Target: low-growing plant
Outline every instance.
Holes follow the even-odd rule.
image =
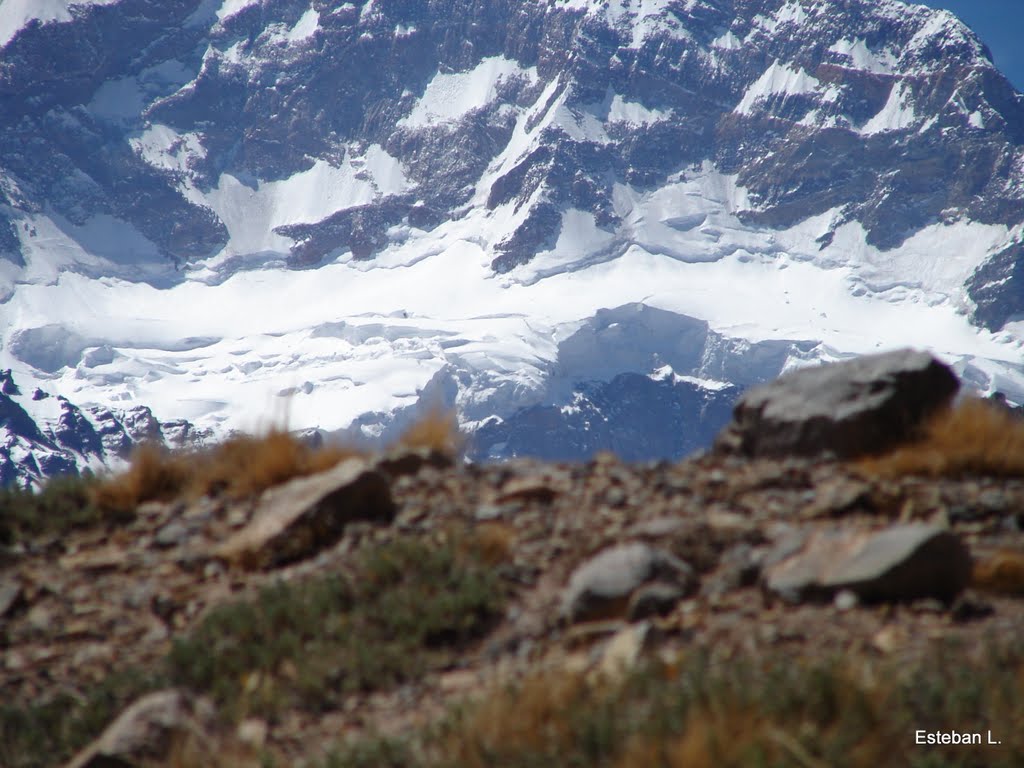
[[[128,469],[116,475],[101,480],[93,487],[92,500],[97,507],[122,513],[132,511],[140,504],[148,501],[173,499],[182,493],[189,481],[192,470],[187,456],[169,451],[153,443],[145,443],[134,449]]]
[[[0,489],[0,544],[10,544],[18,540],[46,535],[62,535],[72,530],[110,523],[123,522],[131,518],[130,514],[108,509],[94,503],[93,494],[97,481],[90,476],[69,476],[56,476],[36,492],[13,487]]]
[[[970,659],[963,649],[949,644],[911,664],[862,656],[816,662],[782,653],[714,659],[707,652],[694,652],[671,664],[650,661],[625,678],[594,677],[572,671],[544,670],[513,686],[496,688],[452,709],[440,725],[407,736],[404,744],[391,742],[387,748],[404,757],[407,768],[489,768],[496,766],[563,768],[745,768],[749,766],[793,766],[801,768],[951,767],[972,768],[1018,766],[1024,761],[1024,645],[993,647],[979,657]],[[1000,745],[942,746],[917,744],[916,731],[992,734]],[[379,738],[340,745],[326,767],[360,766],[359,756],[379,748]]]
[[[239,499],[254,496],[266,489],[294,478],[322,471],[355,454],[352,450],[335,447],[312,447],[294,435],[282,430],[272,430],[261,436],[237,435],[211,447],[189,452],[172,452],[152,444],[144,444],[136,450],[126,471],[106,478],[97,484],[94,494],[94,502],[103,509],[130,510],[147,500],[169,500],[185,495],[200,496],[204,494]]]
[[[936,414],[927,426],[923,437],[880,456],[867,458],[859,462],[860,468],[869,474],[887,476],[918,475],[937,477],[973,475],[1006,476],[1024,476],[1024,419],[1003,406],[971,396]]]
[[[459,429],[457,417],[454,411],[437,408],[433,408],[428,410],[405,430],[401,434],[397,444],[410,448],[425,448],[453,456],[459,455],[464,449],[466,444],[466,435]]]
[[[169,500],[184,495],[209,495],[240,499],[254,496],[269,488],[293,479],[329,469],[345,459],[364,454],[363,450],[348,446],[330,445],[314,446],[285,430],[275,428],[261,435],[235,435],[211,447],[185,452],[172,452],[152,444],[144,444],[134,452],[127,470],[98,481],[93,492],[93,501],[100,509],[121,512],[133,510],[141,503],[152,500]],[[453,413],[431,410],[407,429],[397,443],[413,448],[427,448],[451,455],[459,454],[463,446],[463,437]]]
[[[100,733],[105,726],[129,703],[143,694],[159,688],[164,682],[159,675],[130,669],[112,674],[93,688],[81,694],[62,693],[47,701],[35,704],[9,703],[0,704],[0,764],[6,768],[46,768],[61,764]]]
[[[450,545],[430,545],[415,539],[400,539],[365,552],[351,579],[335,575],[267,587],[255,598],[213,609],[190,636],[176,641],[168,659],[171,678],[212,696],[235,718],[253,714],[272,717],[291,705],[314,711],[335,707],[349,691],[377,689],[411,679],[480,635],[497,614],[501,603],[501,586],[496,576],[475,558],[461,555]]]

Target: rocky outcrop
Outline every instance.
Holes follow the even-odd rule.
[[[732,421],[716,442],[717,448],[750,456],[820,455],[829,454],[843,458],[883,451],[918,435],[927,417],[949,404],[959,387],[959,382],[951,369],[926,353],[909,350],[897,351],[794,371],[744,394],[735,406]]]

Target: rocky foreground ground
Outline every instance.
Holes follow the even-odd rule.
[[[11,537],[0,572],[1,765],[206,765],[1024,765],[1024,664],[1019,642],[1024,621],[1024,431],[1015,415],[977,402],[955,419],[942,410],[957,388],[941,365],[905,355],[827,374],[840,379],[797,378],[746,397],[716,449],[677,464],[628,465],[609,455],[575,466],[518,460],[498,465],[465,465],[433,447],[399,448],[383,457],[357,457],[243,499],[215,493],[141,502],[123,516],[60,532]],[[918,744],[916,732],[985,734],[1001,744],[947,748]],[[957,433],[954,441],[921,427],[938,418]],[[691,696],[668,717],[660,707],[680,690]]]

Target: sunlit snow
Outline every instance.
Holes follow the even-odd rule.
[[[471,111],[488,105],[497,98],[500,85],[512,78],[525,78],[532,82],[537,78],[536,69],[524,69],[515,61],[499,56],[486,58],[470,71],[455,73],[437,73],[433,78],[409,114],[398,123],[398,127],[417,128],[457,121]]]
[[[746,91],[734,111],[739,114],[750,114],[758,103],[773,95],[795,95],[812,93],[819,89],[821,82],[801,68],[795,69],[789,65],[775,61],[766,70]]]
[[[886,103],[878,113],[858,130],[862,135],[872,135],[885,132],[901,130],[911,127],[917,120],[912,101],[912,92],[909,86],[903,81],[899,81],[892,86]]]

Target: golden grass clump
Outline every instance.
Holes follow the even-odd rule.
[[[335,447],[313,448],[284,430],[272,430],[261,436],[237,435],[211,448],[190,452],[171,452],[152,444],[144,444],[134,452],[129,468],[123,473],[106,478],[97,484],[93,492],[93,502],[104,509],[128,512],[147,500],[165,501],[184,496],[221,496],[232,499],[241,499],[257,495],[266,489],[294,478],[309,475],[331,468],[342,460],[359,454],[354,450]]]
[[[423,448],[430,449],[452,456],[459,456],[466,445],[466,435],[460,431],[456,415],[454,411],[435,408],[428,411],[401,434],[398,444],[408,448]]]
[[[274,429],[261,436],[240,435],[232,437],[212,449],[197,455],[190,490],[197,495],[223,495],[234,500],[254,496],[271,487],[293,479],[329,469],[345,459],[357,455],[355,450],[332,447],[313,448],[284,430]]]
[[[602,765],[617,768],[745,768],[752,765],[795,766],[802,768],[885,768],[910,765],[977,765],[977,746],[919,747],[913,739],[914,729],[927,727],[929,731],[963,730],[962,722],[978,722],[1003,735],[1000,753],[993,751],[984,764],[1008,768],[1022,764],[1024,745],[1019,724],[1024,713],[1018,691],[1024,664],[1020,646],[991,647],[985,655],[969,661],[952,642],[911,663],[857,657],[827,662],[809,662],[788,656],[744,657],[714,664],[706,654],[692,654],[673,669],[657,664],[642,666],[620,682],[610,682],[558,667],[536,672],[521,683],[500,687],[469,701],[448,718],[427,750],[428,758],[412,768],[485,768],[495,765],[567,766]]]
[[[186,457],[172,453],[153,443],[144,443],[134,451],[129,468],[124,472],[100,481],[91,490],[92,502],[102,509],[118,512],[129,512],[143,502],[155,500],[169,500],[179,496],[189,483],[193,470],[192,463]]]
[[[1024,595],[1024,552],[1005,550],[983,555],[975,559],[972,577],[972,586],[981,590],[994,593],[1017,595]]]
[[[135,450],[128,470],[98,482],[92,492],[92,500],[100,509],[129,512],[145,501],[156,500],[166,501],[183,496],[220,496],[232,499],[248,498],[289,480],[327,470],[345,459],[366,454],[365,450],[344,446],[313,447],[283,429],[275,428],[262,435],[236,435],[212,447],[189,452],[172,452],[153,444],[144,444]],[[455,414],[436,409],[428,412],[403,433],[397,444],[410,448],[429,448],[455,457],[464,448],[464,435],[460,432]]]
[[[551,674],[533,674],[512,690],[494,692],[466,709],[463,720],[448,732],[440,745],[440,751],[458,768],[489,768],[505,759],[508,765],[523,754],[550,759],[573,751],[578,736],[572,722],[572,713],[582,709],[593,693],[582,675],[554,670]]]
[[[861,460],[857,465],[869,474],[886,476],[921,475],[936,477],[969,475],[1024,476],[1024,421],[1003,407],[975,397],[965,399],[958,404],[935,415],[920,440],[901,446],[886,454]]]

